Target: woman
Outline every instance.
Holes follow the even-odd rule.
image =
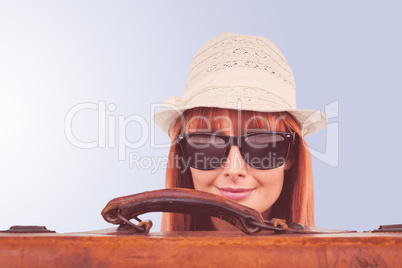
[[[232,33],[223,33],[213,38],[200,48],[191,62],[185,91],[182,97],[172,97],[165,102],[166,110],[155,113],[154,120],[172,139],[166,178],[166,188],[192,188],[223,196],[259,211],[264,219],[279,218],[312,226],[314,222],[313,180],[310,155],[303,137],[325,128],[327,121],[323,113],[310,110],[296,109],[295,84],[292,72],[286,60],[278,48],[266,38],[257,36],[248,36]],[[228,230],[232,227],[216,218],[167,213],[163,215],[162,230]]]

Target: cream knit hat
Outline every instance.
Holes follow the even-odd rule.
[[[170,136],[172,128],[176,120],[183,111],[197,107],[212,107],[270,112],[287,111],[291,113],[298,122],[304,136],[314,133],[326,127],[327,120],[324,114],[319,111],[312,110],[296,109],[296,94],[294,77],[289,65],[279,49],[267,38],[258,36],[247,36],[234,33],[222,33],[210,40],[199,49],[191,63],[184,94],[180,97],[171,97],[163,103],[167,109],[154,113],[154,120],[159,127]]]

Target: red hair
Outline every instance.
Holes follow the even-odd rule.
[[[232,127],[233,132],[237,135],[241,135],[248,129],[264,129],[271,131],[296,132],[296,142],[292,148],[290,155],[294,160],[292,167],[285,171],[283,188],[278,200],[273,204],[269,218],[279,218],[287,220],[287,222],[299,222],[305,225],[314,226],[314,205],[313,182],[311,158],[308,148],[302,136],[300,128],[298,124],[291,114],[287,112],[270,112],[240,111],[227,109],[199,107],[184,111],[182,120],[178,119],[172,131],[172,144],[170,150],[167,170],[166,173],[166,188],[187,188],[194,189],[190,171],[182,172],[174,162],[180,152],[176,145],[176,139],[182,129],[182,123],[186,122],[186,126],[195,129],[204,129],[209,128],[212,132],[220,129],[219,122],[224,119],[228,119],[233,122]],[[213,225],[209,218],[202,218],[195,215],[172,213],[163,213],[161,231],[213,230]]]

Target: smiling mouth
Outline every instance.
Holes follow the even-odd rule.
[[[250,195],[254,189],[248,189],[236,188],[238,189],[230,188],[218,188],[219,192],[220,190],[221,195],[227,198],[234,200],[239,200],[244,199]]]

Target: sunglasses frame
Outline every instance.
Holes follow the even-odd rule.
[[[285,162],[289,154],[291,148],[295,141],[296,137],[296,132],[287,132],[265,131],[262,132],[255,132],[238,136],[230,136],[211,133],[196,132],[194,133],[182,133],[177,136],[176,142],[179,146],[181,150],[182,155],[187,163],[188,155],[186,151],[186,147],[189,142],[188,139],[192,136],[201,135],[205,135],[213,137],[219,137],[225,141],[225,150],[224,154],[222,158],[227,158],[229,154],[231,147],[235,145],[238,146],[242,157],[246,163],[252,167],[257,169],[264,170],[274,169],[279,167],[283,165],[276,166],[268,168],[261,168],[255,167],[247,161],[249,159],[244,155],[248,152],[244,152],[242,147],[242,143],[245,142],[245,139],[251,136],[262,134],[274,134],[282,136],[288,143],[285,159]],[[202,168],[192,165],[189,160],[188,164],[192,167],[199,170],[213,170],[217,168]]]

